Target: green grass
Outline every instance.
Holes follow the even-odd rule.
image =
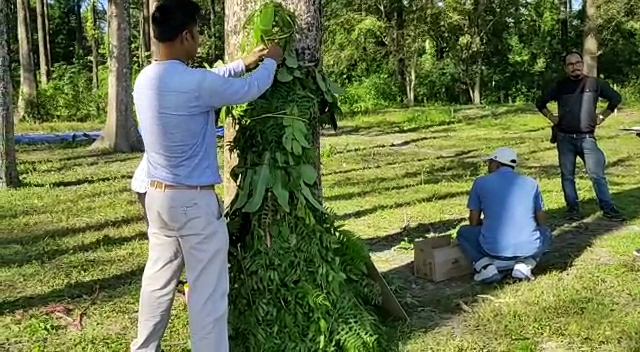
[[[337,212],[347,227],[360,235],[370,248],[374,260],[412,319],[406,326],[388,325],[398,351],[631,351],[640,349],[640,304],[639,265],[630,254],[640,243],[640,138],[619,131],[617,127],[640,125],[640,115],[625,111],[607,121],[598,135],[609,162],[608,175],[614,200],[630,220],[622,225],[604,221],[597,212],[590,183],[582,173],[577,185],[585,204],[586,219],[572,224],[560,221],[563,203],[554,145],[548,144],[549,130],[545,120],[526,106],[485,108],[419,108],[408,110],[392,110],[352,117],[337,133],[327,131],[323,139],[323,186],[326,203]],[[139,280],[146,258],[145,228],[135,198],[128,190],[130,178],[140,158],[139,154],[95,155],[78,146],[66,145],[62,147],[19,147],[18,158],[24,188],[0,192],[0,350],[37,351],[125,351],[135,332]],[[466,218],[466,195],[473,179],[486,171],[478,158],[503,145],[514,147],[523,161],[520,171],[539,180],[556,238],[552,250],[537,269],[537,280],[529,283],[508,283],[487,287],[477,286],[467,277],[436,284],[413,277],[411,242],[428,234],[452,233]],[[188,351],[187,311],[184,302],[178,299],[165,341],[166,351]],[[85,311],[82,331],[71,330],[65,321],[45,308],[61,304],[68,305],[72,318],[80,309]],[[19,126],[19,131],[67,131],[80,129],[80,125]]]

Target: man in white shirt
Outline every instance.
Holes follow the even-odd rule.
[[[282,50],[276,46],[256,52],[249,58],[232,62],[220,71],[191,68],[186,64],[196,56],[199,41],[197,19],[200,13],[200,6],[192,0],[162,0],[156,6],[152,15],[153,36],[159,43],[158,60],[144,68],[137,77],[134,87],[134,101],[144,145],[149,186],[146,197],[146,211],[149,223],[149,256],[142,279],[139,306],[138,335],[131,345],[131,351],[160,351],[160,342],[169,320],[176,284],[184,266],[190,287],[188,305],[192,352],[225,352],[229,350],[227,325],[229,280],[228,275],[228,233],[221,203],[213,188],[222,182],[218,167],[216,148],[216,131],[214,110],[225,106],[245,103],[257,99],[273,84],[277,65],[282,59]],[[250,75],[235,79],[257,65],[263,56],[263,61]]]

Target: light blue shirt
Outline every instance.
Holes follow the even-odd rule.
[[[171,185],[194,186],[206,186],[222,183],[219,170],[216,149],[216,131],[214,110],[225,106],[241,104],[255,100],[267,90],[273,82],[277,64],[273,59],[265,59],[255,71],[243,78],[236,78],[244,73],[245,67],[240,59],[225,66],[209,70],[189,67],[180,61],[158,61],[147,66],[139,74],[134,85],[133,97],[142,138],[144,143],[147,167],[146,176],[149,180],[159,181]]]
[[[535,214],[543,209],[543,201],[538,184],[534,179],[517,173],[508,167],[502,167],[494,172],[476,179],[473,184],[468,201],[468,209],[476,211],[481,211],[484,215],[479,242],[483,249],[492,256],[507,257],[524,257],[532,255],[541,247],[542,239],[535,218]]]

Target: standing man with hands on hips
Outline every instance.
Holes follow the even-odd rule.
[[[197,19],[201,11],[200,6],[192,0],[160,0],[152,14],[153,37],[160,43],[158,59],[142,70],[134,85],[134,101],[145,149],[149,187],[146,198],[146,209],[149,225],[149,253],[142,279],[139,305],[137,338],[131,343],[131,351],[160,351],[160,342],[168,323],[176,284],[184,266],[190,286],[188,305],[192,352],[225,352],[229,350],[227,321],[229,280],[228,275],[228,232],[221,202],[214,191],[214,186],[222,182],[218,168],[214,109],[253,101],[263,94],[273,83],[277,65],[282,59],[282,50],[277,46],[256,49],[249,57],[235,61],[218,70],[189,68],[186,64],[196,56],[199,40]],[[255,71],[245,77],[236,78],[256,66]]]
[[[587,76],[583,72],[583,59],[581,53],[573,52],[566,55],[563,61],[567,77],[559,81],[539,98],[536,104],[538,110],[554,124],[554,128],[557,132],[557,146],[564,197],[567,208],[567,218],[576,220],[580,218],[579,200],[575,183],[575,173],[577,156],[583,160],[587,172],[592,182],[598,202],[604,217],[617,221],[623,221],[624,217],[612,202],[605,174],[606,159],[604,154],[597,144],[595,134],[596,126],[600,125],[612,114],[622,101],[620,94],[613,89],[603,80],[596,77]],[[599,97],[608,101],[608,106],[600,113],[596,112]],[[546,106],[551,101],[558,101],[558,116],[554,115]]]

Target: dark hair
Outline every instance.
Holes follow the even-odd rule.
[[[192,0],[161,0],[156,5],[151,16],[153,36],[160,43],[170,42],[176,39],[183,32],[198,24],[198,18],[201,12],[201,6]]]
[[[565,64],[566,64],[566,60],[568,56],[573,55],[577,55],[579,56],[581,60],[583,60],[583,56],[581,52],[577,51],[571,51],[567,53],[562,57],[562,63]]]
[[[505,167],[509,168],[513,170],[515,170],[515,166],[511,165],[509,165],[502,163],[498,162],[498,163],[500,166],[501,167]],[[514,162],[515,163],[513,159],[512,162]]]

